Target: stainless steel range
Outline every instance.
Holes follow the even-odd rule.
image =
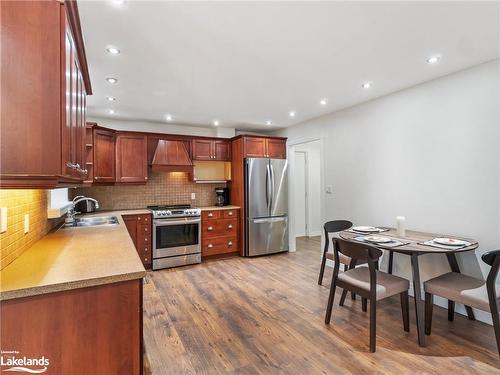
[[[198,208],[193,208],[189,205],[178,205],[174,206],[148,206],[153,215],[153,256],[152,269],[156,270],[198,263],[201,263],[201,210]]]

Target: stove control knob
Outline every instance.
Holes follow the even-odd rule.
[[[169,210],[165,211],[164,212],[166,216],[171,216],[172,214],[173,213]]]

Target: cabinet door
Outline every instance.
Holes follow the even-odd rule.
[[[125,183],[129,182],[138,183],[145,183],[147,180],[147,143],[146,136],[142,135],[126,134],[118,134],[116,140],[116,181]]]
[[[221,161],[230,161],[231,159],[231,147],[229,142],[228,141],[220,140],[215,140],[217,141],[213,141],[214,155],[215,156],[214,160]]]
[[[115,182],[115,137],[114,132],[101,129],[94,129],[94,182]]]
[[[196,139],[198,140],[193,140],[193,160],[212,160],[214,159],[213,154],[213,141],[211,140],[206,140]]]
[[[245,157],[252,157],[256,158],[261,157],[266,157],[266,138],[246,137],[245,140],[244,150]]]
[[[286,159],[286,141],[281,139],[277,139],[269,138],[266,143],[266,151],[267,157],[271,158],[282,159]]]

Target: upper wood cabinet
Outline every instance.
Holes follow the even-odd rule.
[[[286,159],[286,139],[280,138],[257,137],[251,136],[244,136],[244,157],[255,158],[269,158]]]
[[[111,130],[99,128],[94,128],[93,139],[94,143],[93,147],[94,151],[93,157],[94,177],[94,183],[104,183],[115,182],[115,132]]]
[[[217,161],[231,161],[231,145],[229,141],[225,140],[197,139],[192,140],[192,159],[202,161],[206,160]]]
[[[115,155],[116,159],[116,182],[125,183],[144,183],[148,180],[147,171],[147,137],[144,135],[126,132],[116,134],[116,151]]]
[[[86,95],[91,93],[91,89],[80,26],[76,2],[42,1],[1,1],[0,5],[2,50],[1,63],[2,88],[1,93],[0,182],[3,188],[51,188],[59,186],[78,185],[85,179],[84,152],[84,134]]]

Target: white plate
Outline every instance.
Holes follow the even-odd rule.
[[[378,233],[380,230],[378,228],[371,226],[356,226],[352,228],[352,229],[359,232],[374,233]]]
[[[387,237],[381,236],[371,235],[373,236],[369,236],[363,237],[364,240],[373,243],[385,243],[392,242],[392,239]]]
[[[461,246],[468,245],[468,242],[461,240],[449,238],[436,238],[432,241],[434,242],[442,245],[453,246]]]

